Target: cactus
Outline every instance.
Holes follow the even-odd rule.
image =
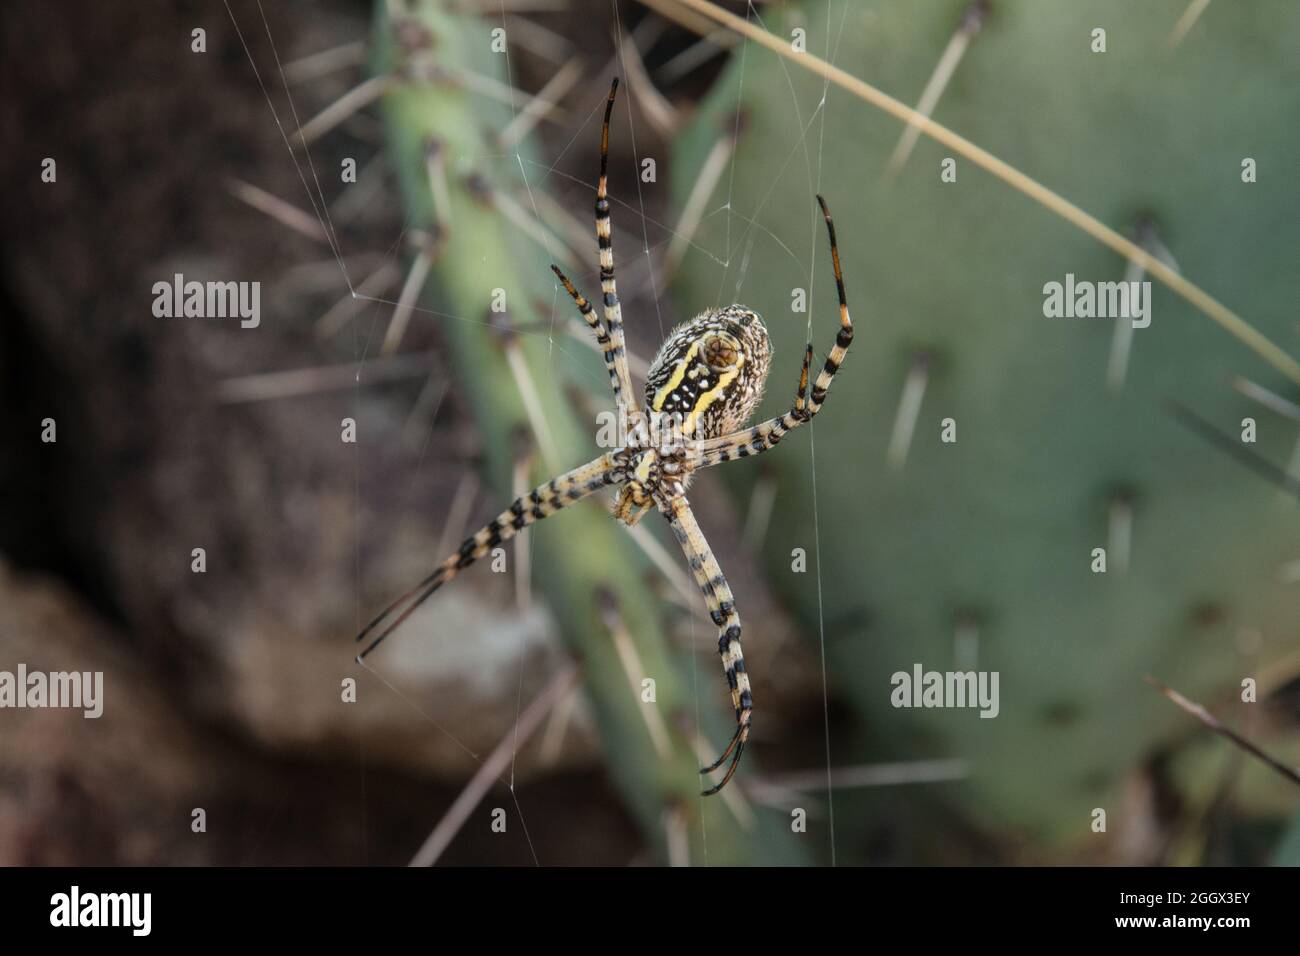
[[[815,224],[814,191],[825,194],[835,214],[858,337],[815,431],[817,513],[813,513],[808,436],[793,436],[770,461],[780,475],[779,505],[764,556],[774,584],[815,631],[821,613],[833,691],[852,704],[874,734],[869,758],[968,756],[973,770],[968,785],[946,791],[978,820],[1058,846],[1087,839],[1092,808],[1110,808],[1112,830],[1125,776],[1145,756],[1189,737],[1188,719],[1141,682],[1148,672],[1209,703],[1235,701],[1242,681],[1297,649],[1297,587],[1279,580],[1278,567],[1297,557],[1300,517],[1294,494],[1270,485],[1176,420],[1166,402],[1179,401],[1236,442],[1246,416],[1258,421],[1258,441],[1238,449],[1284,467],[1298,438],[1296,425],[1231,389],[1239,374],[1295,401],[1296,386],[1159,283],[1153,283],[1151,327],[1135,330],[1123,388],[1107,387],[1114,321],[1044,317],[1044,285],[1070,274],[1100,282],[1124,278],[1124,260],[957,155],[955,183],[940,178],[949,151],[924,136],[892,181],[884,175],[902,124],[831,85],[820,117],[823,80],[753,43],[732,61],[676,150],[674,192],[684,200],[712,143],[745,114],[732,175],[707,205],[735,211],[708,217],[693,242],[732,267],[724,278],[715,259],[694,250],[685,257],[673,289],[684,302],[724,304],[732,294],[767,316],[780,368],[796,369],[807,331],[804,314],[791,315],[792,288],[807,288],[814,253],[811,323],[815,347],[834,322],[834,290]],[[1300,89],[1289,72],[1300,37],[1300,12],[1289,4],[1212,5],[1175,50],[1167,38],[1185,3],[1044,3],[996,2],[937,106],[934,117],[1117,228],[1153,228],[1185,274],[1294,354],[1294,250],[1300,247],[1300,195],[1291,172],[1300,143]],[[953,3],[807,3],[764,14],[766,28],[781,37],[803,27],[808,49],[902,100],[915,102],[965,8]],[[922,665],[953,670],[955,630],[977,634],[979,669],[1000,671],[1001,715],[984,721],[970,711],[893,708],[890,675]],[[913,367],[926,383],[911,450],[898,470],[885,461],[904,382]],[[814,549],[814,519],[820,536],[820,578],[790,574],[791,548]],[[1131,555],[1123,568],[1111,520],[1131,519]],[[753,465],[726,473],[743,494],[757,475]],[[1238,651],[1239,634],[1262,635],[1257,658]],[[762,411],[778,414],[790,397],[776,388]],[[1091,572],[1096,547],[1110,549],[1107,573]],[[1273,803],[1295,800],[1266,772]],[[1107,52],[1091,52],[1093,29],[1107,29]],[[941,419],[955,420],[956,443],[941,442]],[[1255,159],[1259,181],[1243,183],[1242,162]]]
[[[401,78],[383,98],[387,136],[411,227],[437,232],[435,206],[425,164],[431,148],[441,151],[450,202],[421,305],[437,312],[457,377],[482,436],[487,481],[503,505],[510,500],[512,459],[518,433],[530,424],[502,348],[503,336],[513,335],[536,389],[541,418],[550,433],[556,461],[543,454],[533,477],[539,482],[595,456],[594,425],[575,413],[568,392],[578,382],[609,403],[599,355],[571,348],[563,337],[518,333],[552,321],[535,304],[557,301],[546,250],[492,209],[491,196],[521,186],[531,152],[526,143],[504,158],[492,138],[512,117],[510,106],[476,94],[447,79],[468,72],[500,82],[506,81],[506,58],[492,50],[491,23],[446,11],[441,3],[377,4],[374,71]],[[586,503],[530,529],[539,592],[556,617],[560,634],[583,671],[585,692],[603,739],[612,778],[653,846],[665,849],[665,811],[679,811],[690,840],[693,859],[714,863],[795,862],[800,858],[788,830],[783,837],[780,817],[759,812],[760,839],[739,826],[722,800],[699,801],[698,759],[692,742],[696,712],[689,663],[667,640],[659,602],[645,582],[646,561],[615,522]],[[656,679],[657,703],[643,703],[621,662],[603,620],[597,593],[607,593],[617,605],[646,675]],[[663,715],[670,752],[661,754],[653,747],[644,713],[648,707]],[[726,723],[715,694],[702,730],[710,740],[726,740]],[[488,322],[494,290],[503,290],[508,313]],[[569,321],[568,298],[560,292],[556,321]]]

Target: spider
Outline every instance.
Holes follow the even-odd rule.
[[[644,406],[636,405],[626,355],[621,308],[616,288],[607,181],[609,126],[618,86],[617,76],[611,85],[602,124],[595,222],[603,300],[603,319],[558,267],[551,266],[593,333],[603,353],[614,400],[625,426],[622,446],[553,479],[520,498],[468,539],[416,586],[385,607],[355,639],[360,642],[387,621],[357,658],[359,663],[434,592],[480,558],[527,527],[608,486],[620,486],[612,515],[631,527],[653,507],[664,515],[687,559],[719,634],[718,645],[737,725],[725,751],[700,774],[711,774],[731,758],[724,777],[703,795],[717,794],[734,776],[752,729],[753,698],[741,646],[741,623],[729,585],[696,520],[685,493],[695,471],[720,463],[761,453],[776,446],[786,433],[810,421],[819,410],[853,339],[833,221],[824,199],[817,197],[827,228],[839,301],[840,324],[834,344],[809,391],[812,345],[806,346],[795,401],[785,414],[745,428],[761,399],[773,352],[760,315],[740,304],[706,312],[673,328],[647,371]]]

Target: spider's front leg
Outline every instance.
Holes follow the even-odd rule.
[[[745,667],[741,643],[741,624],[730,587],[697,522],[684,495],[677,495],[664,506],[664,513],[686,557],[697,582],[705,597],[712,620],[718,626],[719,638],[718,646],[736,717],[736,729],[727,747],[714,763],[700,771],[703,775],[714,771],[730,758],[730,765],[721,781],[702,793],[707,796],[719,792],[731,779],[736,771],[751,730],[753,705],[750,683]]]
[[[359,643],[374,634],[369,643],[357,657],[359,663],[402,624],[432,594],[498,545],[508,541],[533,524],[616,482],[623,475],[612,454],[606,454],[584,465],[556,477],[516,500],[487,524],[465,540],[457,551],[442,561],[418,584],[393,601],[375,617],[354,639]]]

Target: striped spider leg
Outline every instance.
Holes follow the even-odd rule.
[[[736,719],[736,730],[720,758],[700,773],[709,774],[731,760],[723,779],[704,794],[718,793],[734,776],[751,731],[753,702],[741,646],[740,620],[729,585],[697,522],[685,493],[696,469],[772,449],[787,432],[810,420],[819,411],[853,337],[833,224],[824,200],[818,197],[828,230],[839,298],[841,323],[834,346],[809,392],[810,344],[805,351],[796,399],[789,413],[745,428],[761,399],[771,362],[771,344],[759,314],[739,304],[705,312],[671,330],[647,372],[643,406],[634,402],[615,280],[607,180],[609,125],[617,87],[616,78],[610,89],[602,127],[600,172],[595,211],[604,310],[603,319],[558,267],[551,267],[577,306],[602,349],[613,395],[624,425],[620,447],[531,491],[470,537],[422,581],[383,610],[356,638],[371,641],[357,658],[361,661],[438,589],[471,564],[530,525],[606,487],[620,485],[612,516],[631,527],[653,508],[665,516],[681,547],[719,632],[719,649]]]
[[[853,327],[849,313],[833,221],[824,199],[818,195],[818,200],[828,231],[834,275],[839,299],[840,327],[834,344],[813,384],[811,395],[807,394],[808,376],[813,353],[811,343],[807,346],[796,400],[789,411],[752,427],[701,442],[699,450],[702,456],[695,467],[704,467],[761,453],[775,446],[785,434],[811,420],[820,410],[832,381],[842,364],[853,338]]]
[[[730,764],[721,781],[703,793],[708,796],[721,790],[734,775],[752,728],[753,699],[741,645],[741,624],[730,588],[683,494],[679,494],[664,511],[707,602],[710,615],[719,631],[718,647],[736,718],[736,728],[728,745],[714,763],[700,771],[710,774],[730,758]],[[827,227],[840,309],[840,325],[834,345],[809,393],[809,374],[813,353],[812,344],[806,345],[796,397],[789,412],[749,428],[727,428],[723,434],[699,440],[687,461],[689,471],[760,453],[774,447],[786,433],[811,420],[821,408],[833,379],[842,364],[853,337],[833,220],[822,196],[817,197]],[[730,419],[743,427],[758,400],[740,401],[727,394],[723,400],[742,406]],[[762,355],[761,378],[766,377],[768,355]],[[694,404],[697,408],[710,394],[704,390]],[[756,387],[761,397],[762,381]],[[744,357],[753,362],[753,353]]]
[[[603,323],[589,302],[557,266],[552,264],[551,269],[577,305],[582,316],[594,334],[604,356],[617,411],[624,416],[629,429],[636,426],[640,410],[632,398],[634,394],[628,365],[620,300],[617,293],[611,229],[611,208],[608,196],[608,154],[610,121],[618,87],[618,77],[612,81],[604,113],[600,146],[600,168],[595,206],[595,230],[597,239],[603,299]]]
[[[424,580],[389,604],[355,637],[358,642],[376,634],[356,659],[361,662],[439,588],[471,564],[530,525],[586,497],[603,487],[619,482],[623,471],[612,452],[562,475],[513,502],[509,508],[464,541],[456,554],[447,557]],[[605,319],[603,324],[590,304],[555,265],[552,269],[574,299],[603,352],[616,405],[630,426],[638,420],[636,408],[627,403],[633,393],[626,355],[620,305],[615,282],[610,210],[607,187],[609,127],[619,79],[614,77],[606,104],[601,134],[600,171],[595,208],[595,216]]]
[[[529,526],[617,481],[617,472],[612,453],[608,454],[553,479],[514,501],[509,507],[464,541],[456,553],[448,557],[420,582],[384,608],[355,638],[359,642],[376,634],[356,659],[361,662],[437,590],[498,545],[511,539]]]
[[[702,793],[706,796],[716,794],[730,781],[737,769],[751,729],[753,702],[749,678],[746,672],[741,644],[741,623],[729,585],[698,524],[684,494],[671,499],[670,510],[665,513],[669,524],[686,557],[697,583],[704,595],[710,616],[719,631],[718,646],[736,720],[736,729],[723,753],[710,765],[701,769],[700,774],[708,774],[719,768],[730,756],[731,762],[721,781]]]

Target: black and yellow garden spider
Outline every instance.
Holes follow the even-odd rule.
[[[555,265],[551,267],[587,322],[602,350],[620,420],[625,422],[621,446],[582,466],[550,480],[519,499],[467,540],[426,578],[383,610],[356,638],[360,642],[387,621],[357,658],[360,662],[437,589],[496,547],[532,524],[610,485],[621,486],[612,514],[632,526],[653,506],[665,516],[687,559],[719,634],[719,649],[736,719],[736,729],[721,756],[700,774],[710,774],[731,758],[725,776],[704,795],[718,793],[733,777],[751,731],[753,699],[741,647],[741,623],[730,588],[692,512],[685,491],[695,471],[722,462],[758,454],[775,446],[787,432],[805,423],[819,411],[853,338],[833,222],[823,198],[817,197],[827,227],[839,302],[840,324],[834,344],[809,392],[810,343],[806,348],[795,401],[787,413],[748,428],[744,427],[761,399],[772,358],[768,334],[758,314],[738,304],[704,313],[674,328],[662,345],[648,371],[643,408],[633,402],[620,305],[616,289],[607,181],[609,125],[618,85],[615,77],[608,97],[601,134],[600,173],[594,212],[603,298],[603,322],[587,300]]]

